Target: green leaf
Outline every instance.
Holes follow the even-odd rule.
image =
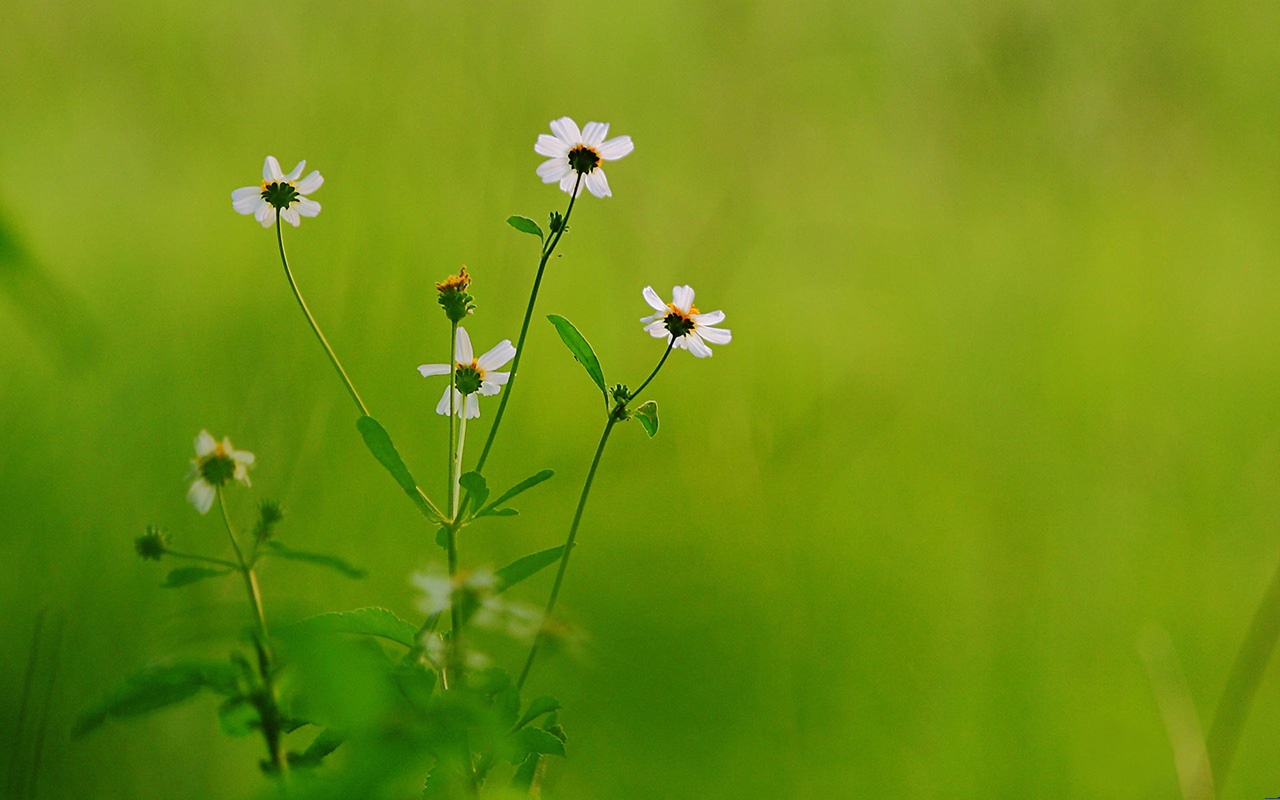
[[[277,541],[268,541],[266,545],[267,551],[270,555],[291,560],[305,562],[333,569],[351,578],[356,579],[362,578],[366,575],[365,571],[352,565],[340,558],[323,554],[294,550]]]
[[[151,666],[134,674],[105,698],[81,714],[72,728],[72,736],[84,736],[111,718],[120,719],[139,716],[180,703],[206,688],[220,694],[230,694],[238,691],[239,668],[231,662],[184,661],[170,664]]]
[[[638,419],[650,438],[654,437],[658,431],[659,424],[658,415],[658,408],[655,401],[651,400],[642,404],[631,413]]]
[[[490,511],[478,516],[492,516],[507,517],[520,515],[519,514],[518,510],[513,508],[503,508]]]
[[[410,648],[417,647],[417,627],[401,619],[389,610],[376,607],[368,607],[345,612],[329,612],[305,618],[283,628],[281,632],[303,632],[346,633],[379,637],[393,641]]]
[[[219,708],[218,713],[220,727],[223,733],[232,737],[241,737],[249,735],[261,727],[261,719],[257,708],[245,697],[240,696],[228,698]]]
[[[517,230],[528,234],[535,235],[541,239],[545,238],[543,232],[538,224],[534,220],[518,215],[508,216],[507,223]]]
[[[511,759],[511,763],[522,763],[527,755],[532,754],[554,755],[562,757],[566,755],[564,742],[550,732],[534,727],[525,727],[511,734],[511,744],[514,751],[519,755],[518,759]]]
[[[332,729],[323,729],[315,738],[302,754],[290,753],[289,761],[290,765],[302,767],[318,767],[326,757],[336,750],[347,739],[344,735],[337,733]]]
[[[559,560],[564,550],[564,546],[558,546],[523,557],[500,569],[495,572],[496,583],[494,589],[495,593],[500,593],[532,576],[543,569]]]
[[[554,474],[553,470],[545,469],[522,481],[509,489],[487,507],[478,512],[475,516],[499,515],[504,516],[514,515],[515,510],[499,508],[506,502],[533,487],[551,478]]]
[[[528,724],[540,716],[553,712],[561,708],[560,704],[554,697],[546,696],[542,696],[531,701],[527,710],[515,727],[521,728]]]
[[[415,480],[404,463],[385,429],[371,416],[363,416],[357,422],[357,426],[367,446],[374,456],[388,471],[415,504],[423,515],[435,522],[444,522],[426,500]]]
[[[578,362],[583,365],[588,374],[604,395],[607,403],[607,391],[605,387],[606,383],[601,365],[589,343],[567,319],[558,315],[549,315],[548,318],[556,328],[559,336]]]
[[[202,567],[186,567],[173,570],[168,574],[165,582],[161,584],[161,588],[176,588],[192,584],[209,578],[220,577],[231,574],[232,569],[213,569]]]
[[[486,479],[478,472],[473,471],[462,474],[459,478],[459,485],[470,495],[473,508],[479,508],[484,505],[490,493]]]

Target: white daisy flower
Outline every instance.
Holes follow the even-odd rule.
[[[263,169],[263,180],[259,185],[240,188],[232,192],[233,208],[241,214],[251,214],[266,228],[276,223],[277,210],[281,218],[295,227],[299,225],[301,216],[316,217],[321,211],[321,205],[305,196],[321,188],[324,180],[317,170],[299,180],[307,162],[301,160],[289,174],[282,173],[279,163],[274,156],[266,156]]]
[[[578,195],[584,186],[594,195],[600,198],[611,196],[611,191],[601,166],[602,162],[620,159],[633,151],[634,147],[630,136],[621,136],[605,141],[609,127],[608,123],[589,122],[581,131],[571,118],[563,117],[549,123],[554,136],[539,135],[534,151],[549,158],[535,170],[544,183],[558,183],[563,191],[573,193],[576,183]]]
[[[207,513],[215,500],[218,488],[234,479],[246,485],[251,485],[247,470],[255,464],[255,454],[245,451],[235,450],[228,437],[219,442],[203,429],[195,439],[196,458],[192,460],[192,468],[187,479],[194,478],[187,495],[189,501],[201,515]]]
[[[484,603],[494,592],[496,585],[496,576],[491,572],[481,569],[468,573],[460,574],[455,578],[435,572],[415,574],[412,578],[413,583],[423,592],[423,597],[419,600],[418,607],[423,613],[430,615],[442,612],[450,608],[455,589],[460,589],[463,593],[471,595],[478,605]]]
[[[673,301],[665,304],[652,287],[645,287],[642,294],[645,300],[656,313],[640,320],[645,324],[645,330],[656,338],[666,338],[675,347],[687,350],[697,357],[708,357],[713,354],[708,344],[723,345],[731,342],[731,334],[729,330],[713,327],[725,320],[724,312],[719,310],[703,314],[693,305],[694,291],[689,285],[673,286]]]
[[[474,357],[472,345],[465,328],[458,326],[455,344],[456,372],[454,406],[458,415],[469,419],[480,417],[478,395],[490,396],[498,393],[502,385],[507,383],[511,373],[494,371],[510,362],[517,352],[509,340],[504,339],[493,348],[478,358]],[[418,367],[418,371],[425,377],[451,374],[451,364],[427,364]],[[450,414],[450,392],[446,385],[443,396],[436,409],[437,414],[446,415]]]

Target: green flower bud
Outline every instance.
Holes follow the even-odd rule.
[[[437,301],[445,312],[448,319],[452,322],[459,322],[475,310],[474,299],[466,290],[472,281],[463,265],[459,274],[450,276],[444,281],[435,284],[438,294]]]

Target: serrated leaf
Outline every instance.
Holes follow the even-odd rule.
[[[432,509],[425,499],[417,483],[404,463],[385,429],[378,421],[369,416],[363,416],[357,422],[357,427],[366,445],[377,460],[384,466],[423,515],[434,522],[444,522]]]
[[[268,541],[266,545],[267,551],[270,555],[291,560],[305,562],[333,569],[353,579],[364,578],[366,572],[337,557],[323,554],[294,550],[277,541]]]
[[[220,577],[231,574],[232,569],[214,569],[202,567],[185,567],[170,571],[160,588],[177,588],[195,583],[209,578]]]
[[[493,515],[508,516],[518,513],[513,509],[500,508],[503,504],[533,487],[549,479],[554,475],[554,470],[545,469],[520,482],[503,493],[500,497],[476,514],[477,517]]]
[[[471,498],[472,507],[479,508],[483,506],[490,493],[486,480],[480,472],[471,471],[460,475],[459,480],[459,486],[467,491]]]
[[[183,702],[205,688],[221,694],[228,694],[238,691],[237,679],[240,668],[229,662],[186,661],[162,665],[155,665],[135,673],[105,698],[81,714],[72,729],[72,736],[82,736],[92,731],[111,718],[121,719],[138,716]]]
[[[568,320],[558,315],[549,315],[548,318],[555,327],[562,341],[582,366],[604,395],[607,403],[607,394],[605,378],[601,365],[592,348],[588,342]]]
[[[521,728],[541,716],[558,710],[561,706],[559,702],[554,697],[546,696],[541,696],[531,701],[528,708],[515,727]]]
[[[545,238],[543,232],[538,223],[529,218],[517,215],[508,217],[507,222],[509,225],[519,231],[536,236],[541,239]]]
[[[303,632],[346,633],[384,638],[412,648],[417,646],[417,627],[386,609],[375,607],[368,607],[345,612],[329,612],[305,618],[283,628],[281,632]]]
[[[632,413],[634,417],[638,419],[646,432],[650,438],[655,437],[659,427],[658,412],[658,408],[655,401],[649,400],[637,407]]]
[[[229,698],[218,708],[219,725],[223,733],[232,737],[241,737],[249,735],[261,727],[261,718],[257,709],[247,698],[240,696]]]

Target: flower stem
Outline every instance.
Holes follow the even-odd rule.
[[[282,749],[283,721],[279,708],[273,673],[273,659],[258,579],[252,566],[245,560],[230,520],[223,491],[219,485],[217,493],[221,514],[238,563],[237,569],[242,574],[251,606],[258,625],[258,635],[255,639],[260,677],[263,683],[263,696],[258,706],[259,714],[271,764],[283,781],[288,777],[288,763]]]
[[[539,264],[516,345],[516,352],[507,383],[481,453],[475,468],[477,472],[482,471],[486,463],[512,393],[524,350],[524,346],[546,265],[567,228],[573,207],[580,188],[582,174],[578,173],[569,203],[558,230],[547,239],[542,250]]]
[[[627,402],[629,403],[637,398],[641,393],[657,375],[671,353],[673,349],[675,339],[672,337],[663,355],[651,373],[637,389],[629,394]]]
[[[542,621],[517,683],[518,690],[523,687],[545,637],[545,630],[554,610],[566,572],[571,552],[575,544],[577,533],[595,476],[612,429],[619,420],[617,410],[610,413],[590,466],[576,509],[562,553],[557,573]]]
[[[1280,635],[1280,566],[1272,577],[1234,662],[1206,741],[1213,782],[1221,793],[1247,717],[1267,666]]]
[[[449,519],[446,525],[446,545],[449,575],[452,588],[450,603],[450,616],[451,622],[447,677],[450,683],[454,682],[460,660],[458,656],[461,643],[461,595],[457,580],[458,566],[457,538],[460,495],[459,482],[462,450],[465,433],[465,417],[460,419],[459,410],[465,412],[465,403],[459,408],[456,388],[457,370],[457,340],[458,322],[454,321],[451,326],[450,353],[449,417],[448,494]]]
[[[240,569],[239,565],[233,562],[222,559],[194,554],[190,554],[166,549],[163,554],[174,557],[200,561],[216,564],[234,569]]]
[[[363,402],[309,309],[300,292],[290,268],[283,243],[281,221],[277,214],[276,223],[277,239],[281,258],[285,274],[296,299],[317,338],[325,350],[331,362],[363,416],[370,416],[367,408]]]

